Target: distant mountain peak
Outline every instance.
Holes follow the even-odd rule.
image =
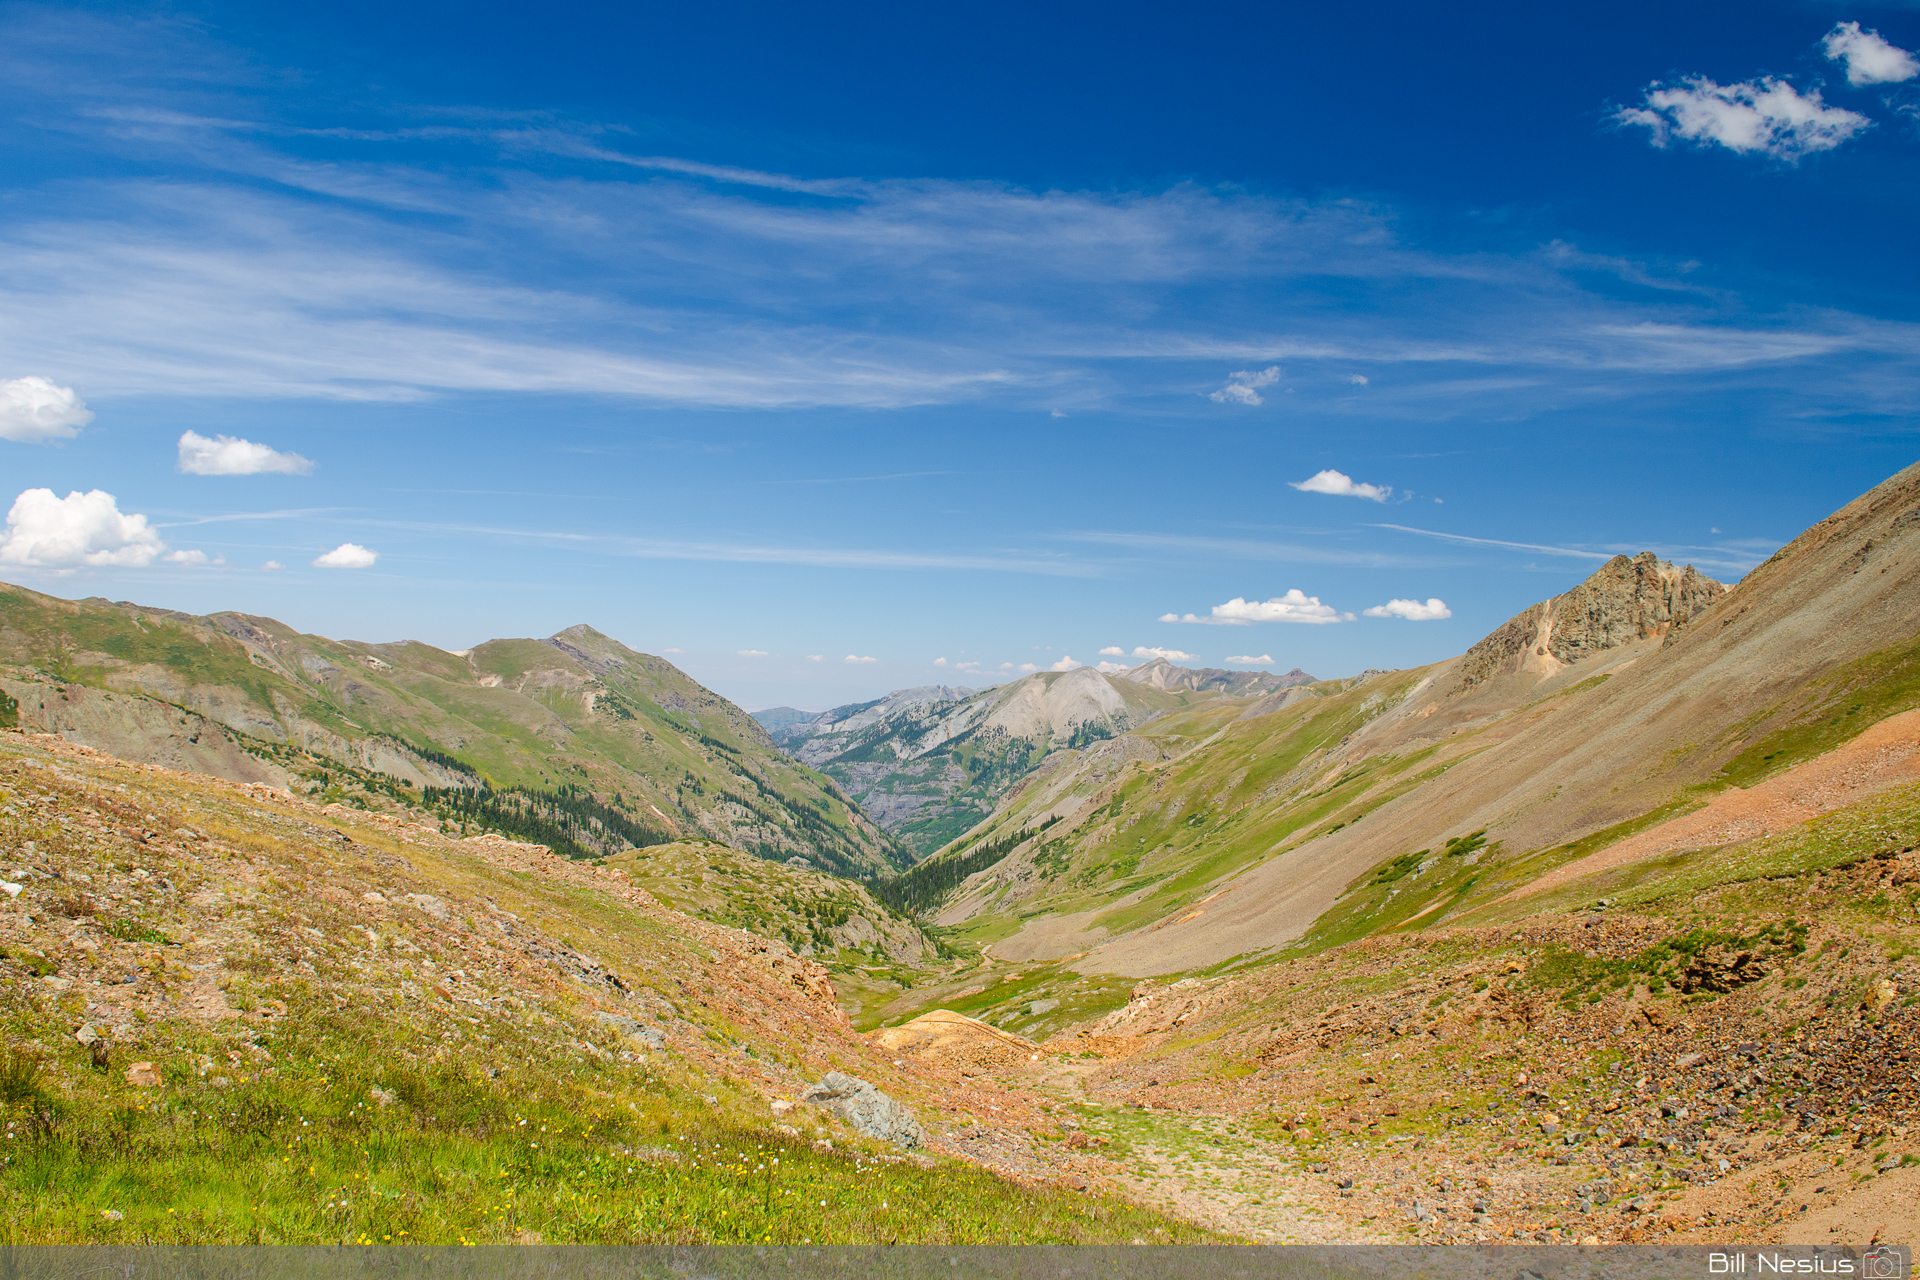
[[[1238,671],[1214,668],[1193,668],[1176,665],[1164,657],[1156,657],[1133,668],[1118,673],[1117,678],[1163,690],[1185,689],[1196,692],[1213,691],[1235,696],[1259,695],[1298,685],[1315,683],[1317,678],[1296,667],[1284,675],[1277,675],[1264,671]]]

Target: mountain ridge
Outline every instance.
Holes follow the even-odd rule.
[[[778,859],[800,855],[841,874],[876,876],[899,863],[892,842],[827,780],[782,754],[759,723],[658,656],[639,653],[581,623],[543,639],[499,638],[456,653],[414,641],[374,643],[304,635],[273,619],[229,611],[204,617],[125,602],[68,601],[0,583],[0,690],[16,701],[19,722],[133,760],[354,798],[354,803],[440,804],[445,819],[562,832],[582,853],[613,853],[641,839],[708,838]]]

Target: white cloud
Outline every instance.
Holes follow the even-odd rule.
[[[1761,153],[1788,160],[1837,147],[1872,124],[1864,115],[1824,104],[1817,89],[1802,95],[1792,85],[1771,77],[1723,86],[1706,77],[1687,77],[1681,86],[1653,85],[1646,90],[1644,107],[1621,109],[1613,118],[1622,124],[1648,127],[1654,147],[1665,147],[1673,136],[1707,145],[1720,145],[1738,153]]]
[[[1343,614],[1295,588],[1283,595],[1263,602],[1250,601],[1237,597],[1221,605],[1214,606],[1210,616],[1164,614],[1159,621],[1210,625],[1249,625],[1255,622],[1279,622],[1313,624],[1327,624],[1353,620],[1353,614]]]
[[[932,665],[938,668],[945,668],[949,666],[948,660],[944,657],[940,657],[935,659]]]
[[[878,659],[872,656],[860,656],[852,654],[847,654],[843,661],[849,664],[873,664],[877,663]]]
[[[141,514],[122,514],[113,495],[97,490],[81,493],[73,490],[63,500],[46,488],[31,488],[20,493],[7,515],[7,529],[0,541],[0,564],[68,571],[85,567],[143,568],[166,554],[166,545]]]
[[[1126,664],[1110,661],[1103,661],[1098,663],[1095,669],[1101,673],[1111,675],[1118,674],[1130,669]]]
[[[739,656],[754,658],[759,658],[768,656],[768,652],[755,649],[744,649],[737,651]]]
[[[1197,661],[1199,656],[1178,649],[1158,647],[1138,646],[1133,651],[1132,655],[1135,659],[1148,660],[1158,658],[1172,662]]]
[[[377,560],[379,554],[356,543],[347,542],[315,558],[311,563],[313,567],[333,569],[361,569],[371,567]]]
[[[226,435],[208,438],[188,429],[178,440],[178,469],[183,473],[201,475],[248,475],[265,473],[308,474],[313,470],[313,463],[301,455],[277,451],[265,445]]]
[[[269,571],[282,571],[287,567],[277,560],[269,559],[262,564],[261,569]]]
[[[1269,655],[1257,655],[1259,656],[1237,655],[1227,657],[1226,661],[1233,664],[1250,665],[1271,665],[1275,660]]]
[[[30,375],[0,381],[0,439],[32,443],[72,437],[94,417],[74,391],[39,376]]]
[[[675,647],[663,649],[662,652],[666,654],[680,654],[684,652],[681,648]]]
[[[1107,646],[1099,650],[1099,655],[1112,657],[1125,656],[1125,651],[1122,647],[1116,646]]]
[[[1349,476],[1336,470],[1324,469],[1303,482],[1288,482],[1290,486],[1301,491],[1336,496],[1353,496],[1384,503],[1393,491],[1392,486],[1381,486],[1356,482]]]
[[[1057,662],[1051,666],[1051,670],[1057,672],[1070,671],[1086,665],[1074,659],[1069,655],[1065,655]]]
[[[811,655],[807,655],[807,660],[811,662],[819,662],[824,660],[824,655],[816,654]]]
[[[1369,385],[1370,380],[1366,375],[1358,374],[1354,374],[1349,376],[1348,380],[1351,385],[1362,386]]]
[[[1845,63],[1848,83],[1856,87],[1870,84],[1900,82],[1920,76],[1920,63],[1910,53],[1891,44],[1873,30],[1863,30],[1857,21],[1840,23],[1823,40],[1828,59]]]
[[[1423,603],[1417,600],[1405,599],[1392,599],[1385,605],[1370,607],[1362,611],[1365,616],[1383,618],[1393,617],[1411,621],[1421,621],[1445,619],[1452,616],[1451,611],[1440,598],[1430,598]]]
[[[1230,374],[1228,382],[1221,388],[1209,393],[1209,398],[1217,403],[1235,403],[1252,406],[1262,404],[1263,400],[1257,389],[1272,385],[1279,380],[1282,371],[1278,365],[1259,371],[1238,371]]]
[[[1023,663],[1018,666],[1017,670],[1024,673],[1032,673],[1036,672],[1040,669],[1033,663]]]

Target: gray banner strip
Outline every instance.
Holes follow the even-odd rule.
[[[1338,1280],[1386,1277],[1416,1280],[1675,1280],[1718,1276],[1747,1280],[1794,1276],[1847,1280],[1909,1280],[1910,1260],[1905,1247],[1707,1247],[1661,1248],[1632,1246],[1338,1247],[751,1247],[174,1247],[0,1246],[0,1280],[653,1280],[842,1280]]]

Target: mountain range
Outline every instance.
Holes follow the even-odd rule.
[[[914,855],[928,854],[985,819],[999,799],[1053,754],[1124,734],[1171,710],[1213,697],[1238,697],[1271,692],[1313,680],[1298,669],[1285,675],[1180,667],[1160,658],[1111,675],[1086,666],[1069,672],[1042,672],[984,690],[935,685],[900,690],[874,701],[847,705],[802,719],[788,707],[755,713],[774,741],[800,761],[834,778],[876,821]]]

